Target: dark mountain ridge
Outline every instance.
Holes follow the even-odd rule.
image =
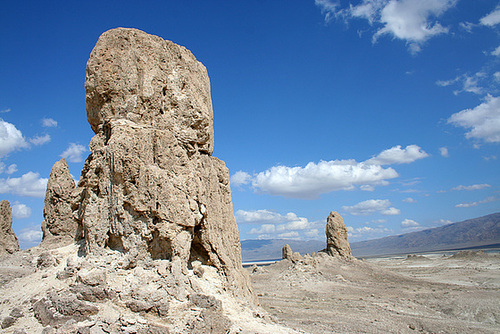
[[[351,243],[352,254],[358,257],[365,256],[372,256],[387,255],[446,250],[481,247],[500,243],[500,212],[447,225],[430,229],[377,239]]]

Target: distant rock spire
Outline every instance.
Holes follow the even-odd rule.
[[[9,254],[13,253],[20,250],[18,240],[12,228],[12,210],[10,204],[7,200],[2,200],[0,203],[0,255]]]
[[[346,259],[353,259],[350,246],[348,240],[348,234],[343,219],[339,213],[335,212],[331,212],[327,218],[326,232],[327,242],[327,246],[326,251],[329,255],[342,257]]]
[[[44,211],[44,220],[42,223],[42,229],[43,235],[42,244],[50,247],[63,246],[74,242],[77,235],[77,223],[73,215],[72,203],[73,197],[72,193],[75,188],[75,183],[70,173],[66,160],[63,158],[53,165],[47,184]]]

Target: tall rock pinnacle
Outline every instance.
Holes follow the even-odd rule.
[[[237,294],[248,296],[252,295],[248,278],[241,266],[241,252],[237,227],[233,213],[228,170],[223,162],[211,156],[213,149],[213,115],[207,70],[186,48],[135,29],[116,28],[102,34],[92,52],[87,64],[85,88],[86,92],[87,118],[95,134],[90,144],[91,153],[85,163],[80,181],[74,192],[75,215],[84,239],[85,254],[99,254],[107,248],[131,255],[138,259],[164,259],[172,261],[172,272],[182,272],[196,261],[214,266],[224,273]]]
[[[18,240],[12,228],[12,210],[10,204],[7,200],[2,200],[0,203],[0,255],[11,254],[20,250]]]
[[[353,258],[348,240],[348,234],[343,219],[339,213],[335,212],[331,212],[327,218],[326,233],[327,241],[327,245],[326,252],[331,255],[336,256],[340,256],[347,259],[351,259]]]

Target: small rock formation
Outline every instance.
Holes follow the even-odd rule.
[[[10,204],[7,200],[2,200],[0,203],[0,255],[11,254],[20,250],[18,240],[12,228],[12,210]]]
[[[346,259],[353,259],[350,246],[348,240],[348,234],[343,219],[339,213],[335,212],[331,212],[327,218],[326,232],[327,242],[327,246],[326,251],[329,255],[334,256],[338,256],[342,257]]]
[[[77,222],[73,217],[73,210],[72,206],[73,196],[72,192],[75,188],[75,183],[70,173],[66,160],[63,157],[60,161],[56,162],[52,168],[47,185],[44,210],[44,220],[42,223],[43,236],[42,243],[45,247],[50,244],[53,247],[66,245],[74,242],[77,235]]]
[[[282,259],[291,259],[291,258],[293,254],[293,250],[292,252],[291,246],[288,245],[290,244],[285,244],[282,249]]]
[[[289,261],[296,262],[302,259],[302,257],[299,252],[293,252],[291,246],[287,244],[284,245],[282,249],[282,259],[291,260]]]

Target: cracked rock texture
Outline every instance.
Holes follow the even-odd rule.
[[[12,228],[12,210],[10,204],[7,200],[2,200],[0,203],[0,255],[11,254],[20,250],[18,240]]]
[[[132,267],[144,260],[159,259],[172,261],[172,271],[179,275],[192,267],[192,261],[214,266],[226,275],[228,284],[236,295],[253,298],[248,278],[241,265],[241,252],[237,227],[233,213],[228,170],[223,162],[211,156],[213,149],[213,115],[207,70],[186,48],[135,29],[116,28],[102,34],[92,52],[87,64],[85,88],[88,120],[95,134],[90,144],[91,155],[86,160],[78,186],[72,193],[74,213],[84,238],[84,253],[98,255],[108,248],[129,255]]]
[[[336,256],[340,256],[347,259],[355,259],[352,255],[350,246],[348,240],[348,234],[343,219],[339,213],[335,212],[331,212],[327,218],[326,232],[327,242],[327,246],[326,251],[329,255]]]
[[[70,173],[66,160],[63,158],[54,164],[51,171],[47,185],[44,209],[44,220],[42,224],[43,237],[42,244],[49,247],[61,246],[73,243],[78,234],[78,225],[73,213],[72,202],[74,197],[73,192],[75,188],[75,183]]]

